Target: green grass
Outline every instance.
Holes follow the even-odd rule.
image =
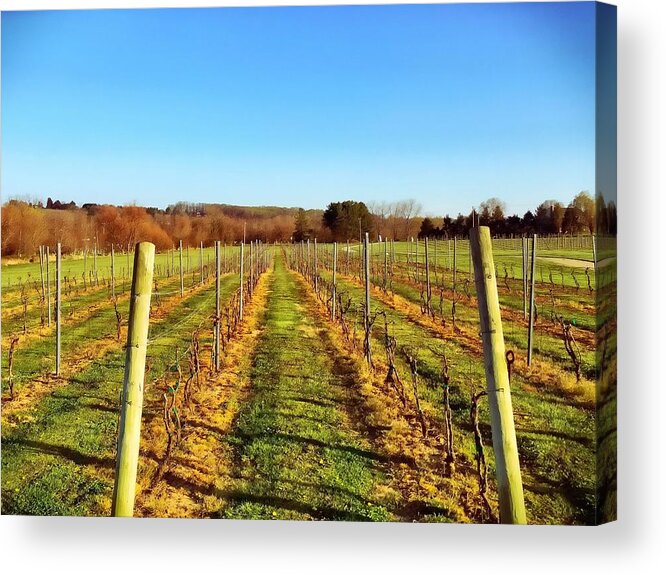
[[[18,290],[20,284],[38,282],[41,288],[41,280],[39,259],[37,255],[30,261],[15,262],[4,258],[1,269],[3,297]],[[76,278],[78,284],[82,284],[84,271],[86,276],[86,282],[90,281],[90,275],[94,267],[94,261],[92,251],[85,258],[81,253],[64,255],[62,259],[61,278]],[[177,275],[179,268],[179,252],[170,250],[156,253],[155,260],[156,275],[166,276],[167,268],[171,268],[172,263]],[[189,264],[187,255],[188,251],[184,246],[183,251],[183,267],[187,273],[187,279],[200,276],[200,253],[198,247],[190,247],[189,252]],[[117,284],[121,283],[123,277],[130,278],[133,267],[133,252],[128,259],[127,254],[116,252],[114,258],[115,275]],[[97,276],[100,282],[111,277],[111,254],[99,254],[97,258]],[[238,257],[239,246],[225,246],[221,255],[223,265],[226,257],[227,266],[232,266],[232,260]],[[205,266],[214,262],[214,248],[208,247],[203,249],[203,262]],[[55,273],[55,248],[52,248],[50,256],[50,281],[54,283]],[[54,291],[52,286],[52,295]]]
[[[576,405],[573,401],[555,391],[534,391],[528,388],[522,378],[515,374],[512,380],[512,394],[529,522],[554,524],[565,523],[592,523],[594,518],[594,499],[595,457],[594,447],[595,416],[593,411]],[[438,427],[443,427],[443,418],[440,371],[440,361],[430,349],[446,353],[449,361],[451,381],[451,400],[456,450],[472,461],[474,454],[473,438],[469,421],[469,405],[471,392],[485,387],[485,376],[480,355],[472,353],[454,338],[445,341],[428,330],[412,322],[401,312],[392,309],[375,298],[372,302],[372,310],[383,310],[387,315],[391,332],[396,337],[399,348],[404,347],[416,351],[418,359],[422,398],[433,406],[438,419]],[[487,402],[482,401],[480,412],[487,458],[490,468],[490,477],[494,477],[494,458],[492,452]],[[375,357],[384,357],[382,318],[379,318],[373,331],[372,349]],[[347,281],[339,281],[339,289],[358,302],[362,301],[363,289]],[[403,381],[409,386],[409,370],[404,358],[399,355],[397,365]]]
[[[2,431],[2,512],[6,514],[47,515],[97,515],[111,496],[119,399],[124,370],[124,351],[118,350],[93,363],[70,379],[68,384],[55,391],[22,414],[22,424],[14,427],[4,425]],[[185,297],[167,316],[151,325],[147,361],[151,365],[150,382],[173,367],[176,347],[180,350],[181,360],[193,330],[208,320],[214,305],[214,288],[209,288]],[[237,287],[235,276],[227,276],[221,286],[221,298],[228,299]],[[144,410],[144,419],[158,415]],[[147,383],[147,394],[152,384]]]
[[[228,439],[234,449],[236,462],[233,474],[236,478],[223,492],[229,503],[219,512],[222,517],[252,519],[312,519],[385,521],[392,518],[390,511],[373,494],[377,486],[385,481],[379,462],[382,458],[369,447],[368,442],[350,428],[347,419],[345,404],[350,401],[350,386],[354,385],[351,373],[334,357],[320,332],[321,328],[304,307],[302,288],[284,268],[283,260],[278,260],[271,284],[263,332],[254,357],[251,375],[253,396],[243,408],[234,430]]]

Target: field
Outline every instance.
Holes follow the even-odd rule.
[[[245,245],[241,279],[239,246],[226,246],[222,255],[220,289],[222,348],[219,371],[212,360],[216,296],[212,248],[191,248],[166,252],[156,255],[135,516],[479,522],[497,522],[498,506],[488,401],[477,393],[486,387],[474,277],[470,269],[469,241],[430,240],[426,259],[424,242],[373,242],[370,247],[370,331],[364,329],[365,291],[360,243],[338,243],[335,267],[333,244],[255,245],[252,257]],[[43,291],[39,261],[2,264],[2,512],[7,514],[109,515],[113,488],[120,399],[123,377],[132,254],[119,253],[111,255],[64,255],[62,262],[61,371],[55,376],[55,329]],[[496,239],[493,248],[505,341],[514,358],[510,366],[511,390],[528,522],[542,524],[588,524],[596,521],[597,423],[604,428],[604,409],[612,410],[615,399],[597,388],[599,364],[612,373],[615,363],[614,315],[615,279],[614,240],[599,237],[594,253],[591,238],[538,238],[534,277],[536,306],[531,365],[527,365],[528,329],[521,239]],[[55,291],[52,256],[49,279],[51,307]],[[605,438],[614,442],[614,427],[608,427]],[[241,292],[245,302],[244,313],[238,313]]]

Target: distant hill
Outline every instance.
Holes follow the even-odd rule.
[[[264,206],[245,206],[219,203],[195,203],[179,202],[166,208],[166,213],[186,213],[190,215],[200,215],[220,213],[232,218],[243,219],[268,219],[283,216],[295,217],[300,208],[296,207]],[[324,209],[310,209],[305,211],[308,216],[322,216]]]

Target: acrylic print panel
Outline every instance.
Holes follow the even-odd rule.
[[[616,74],[615,7],[591,2],[4,12],[2,16],[2,510],[4,514],[361,521],[563,524],[592,525],[615,519],[616,367]]]

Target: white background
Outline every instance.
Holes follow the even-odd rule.
[[[160,569],[165,573],[238,570],[243,573],[407,573],[414,575],[434,570],[505,573],[665,573],[663,526],[666,485],[663,421],[666,379],[662,361],[666,353],[663,328],[666,291],[663,281],[666,218],[664,168],[666,164],[665,119],[666,94],[665,1],[661,0],[617,0],[619,37],[619,271],[619,522],[598,528],[419,525],[213,521],[191,520],[136,520],[0,517],[0,565],[4,573],[69,573],[152,572]],[[188,5],[182,1],[126,1],[0,0],[1,9],[119,7]],[[274,5],[280,1],[196,1],[191,5]],[[288,2],[293,5],[327,3],[307,0]]]

